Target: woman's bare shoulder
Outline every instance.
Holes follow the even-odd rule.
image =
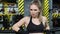
[[[47,17],[43,16],[42,15],[42,19],[43,21],[47,21]]]
[[[30,16],[26,16],[22,18],[24,21],[31,19],[30,18]]]
[[[42,17],[43,19],[47,19],[47,17],[43,16]]]

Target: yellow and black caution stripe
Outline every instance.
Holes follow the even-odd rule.
[[[43,3],[43,15],[47,17],[49,21],[49,0],[44,0]]]
[[[18,7],[19,13],[23,15],[24,13],[24,0],[18,0]]]
[[[57,18],[59,14],[53,13],[52,16],[53,18]]]

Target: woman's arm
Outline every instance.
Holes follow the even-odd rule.
[[[50,30],[49,24],[47,18],[48,17],[43,16],[43,19],[42,19],[44,27],[45,27],[45,30]]]
[[[23,18],[17,22],[17,23],[12,26],[12,29],[17,32],[21,29],[19,27],[23,24],[25,23],[25,17]]]
[[[45,27],[46,33],[46,34],[50,34],[50,29],[48,21],[46,17],[45,18],[45,23],[46,27],[45,25],[46,29]]]
[[[49,24],[47,18],[45,18],[46,30],[50,30]]]

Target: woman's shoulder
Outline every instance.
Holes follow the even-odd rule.
[[[42,17],[43,20],[47,20],[47,17],[43,16]]]
[[[26,16],[21,19],[25,20],[29,20],[30,18],[30,16]]]
[[[24,18],[25,24],[26,22],[27,26],[30,20],[30,16],[25,16]]]
[[[43,18],[48,18],[45,16],[40,16]]]

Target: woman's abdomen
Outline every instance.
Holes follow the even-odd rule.
[[[31,34],[45,34],[43,33],[28,33]]]

